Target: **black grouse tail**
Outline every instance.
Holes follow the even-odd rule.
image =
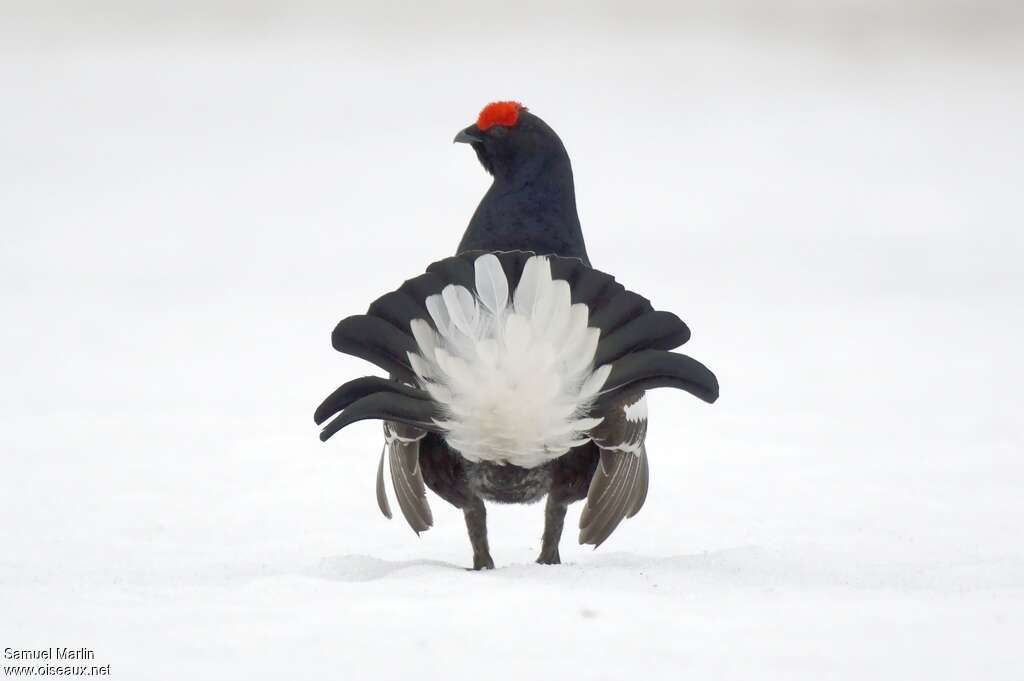
[[[376,300],[365,314],[343,319],[331,335],[336,350],[367,360],[390,374],[390,378],[367,376],[345,383],[324,400],[313,415],[324,441],[356,420],[377,419],[440,434],[454,450],[471,460],[510,463],[528,468],[559,457],[571,448],[599,436],[607,407],[618,405],[629,395],[659,387],[679,388],[709,403],[716,400],[720,391],[715,375],[696,359],[670,351],[687,342],[691,332],[675,314],[655,310],[647,299],[625,288],[611,276],[591,268],[578,259],[520,251],[490,252],[472,251],[432,263],[425,272]]]

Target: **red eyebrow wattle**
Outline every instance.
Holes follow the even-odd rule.
[[[478,129],[485,131],[495,125],[511,127],[517,123],[520,111],[524,109],[523,105],[515,101],[497,101],[489,104],[482,109],[478,117],[476,125]]]

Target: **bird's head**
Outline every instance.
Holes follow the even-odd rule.
[[[454,143],[467,143],[472,146],[485,170],[496,178],[504,180],[528,179],[539,172],[553,161],[568,160],[565,148],[558,136],[546,123],[517,101],[497,101],[489,104],[482,109],[475,123],[460,131],[454,138]]]

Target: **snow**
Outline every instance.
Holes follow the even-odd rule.
[[[436,19],[413,11],[397,25],[340,9],[319,23],[317,2],[279,22],[256,12],[237,23],[192,12],[181,24],[109,3],[109,13],[22,16],[2,29],[0,167],[3,392],[0,398],[0,647],[86,646],[121,679],[423,678],[1020,679],[1019,641],[1024,630],[1024,467],[1021,434],[1023,239],[1022,31],[1010,4],[989,3],[950,27],[913,2],[899,12],[862,2],[852,15],[794,9],[781,20],[695,10],[699,20],[566,23],[560,14],[547,28],[519,17],[512,32],[463,31],[469,20],[451,3]],[[372,485],[382,438],[378,424],[357,424],[323,446],[311,410],[332,388],[370,368],[329,349],[333,324],[453,249],[487,180],[469,150],[449,142],[487,100],[520,98],[560,132],[574,160],[581,216],[593,262],[687,321],[694,335],[685,350],[718,372],[723,396],[714,406],[665,390],[649,396],[652,484],[646,507],[596,552],[575,545],[579,504],[569,510],[560,566],[537,566],[542,507],[488,507],[494,572],[473,574],[461,513],[432,496],[436,527],[420,536],[377,512]],[[962,17],[950,2],[939,16]]]

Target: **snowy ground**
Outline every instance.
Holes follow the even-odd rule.
[[[216,31],[147,24],[131,34],[102,32],[103,16],[85,29],[6,33],[0,66],[0,283],[4,390],[0,398],[0,647],[87,646],[120,679],[359,678],[1020,679],[1024,624],[1024,441],[1021,434],[1024,134],[1024,32],[1005,24],[956,30],[905,21],[844,32],[833,17],[793,28],[703,16],[699,22],[574,28],[564,23],[499,32],[342,21]],[[460,514],[433,497],[436,526],[421,537],[376,511],[372,483],[381,440],[377,426],[362,423],[322,446],[311,410],[335,385],[367,368],[330,350],[333,323],[453,249],[487,181],[469,150],[449,143],[484,102],[519,97],[560,132],[574,160],[582,219],[594,263],[688,321],[695,335],[687,350],[719,373],[723,398],[713,407],[666,391],[651,398],[652,486],[646,508],[594,553],[574,543],[579,504],[570,511],[560,567],[536,567],[543,509],[490,507],[494,573],[466,573],[470,554]]]

